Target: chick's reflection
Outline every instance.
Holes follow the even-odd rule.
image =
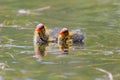
[[[65,43],[61,43],[63,44],[59,44],[59,49],[61,54],[68,54],[69,52],[69,45]]]
[[[39,60],[37,61],[41,61],[43,59],[41,58],[47,55],[46,50],[46,48],[48,44],[44,43],[40,43],[42,44],[34,44],[34,48],[35,56],[33,57],[35,57]]]

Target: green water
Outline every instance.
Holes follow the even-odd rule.
[[[120,0],[0,0],[0,63],[4,63],[4,65],[0,64],[0,80],[119,80],[120,78],[120,22]],[[56,27],[62,28],[63,27],[68,27],[70,30],[75,29],[81,29],[86,35],[84,49],[76,49],[76,46],[70,46],[70,50],[68,55],[64,55],[60,54],[58,44],[50,44],[46,47],[46,51],[47,55],[42,57],[42,61],[38,61],[37,59],[33,57],[34,53],[33,44],[33,35],[35,26],[39,23],[44,23],[48,28],[52,29]]]

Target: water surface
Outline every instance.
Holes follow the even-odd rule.
[[[119,70],[120,63],[120,34],[120,8],[119,10],[120,4],[120,0],[93,0],[92,1],[88,0],[62,0],[58,1],[54,0],[35,0],[37,1],[29,0],[22,1],[14,0],[4,0],[6,1],[1,0],[0,3],[0,80],[120,80],[120,68]],[[81,30],[86,36],[84,46],[78,45],[70,46],[70,50],[69,50],[68,54],[63,54],[59,51],[59,47],[56,43],[51,43],[46,47],[45,51],[46,55],[41,57],[40,59],[34,57],[33,40],[33,35],[35,27],[38,23],[44,23],[49,29],[67,27],[71,30],[81,29]]]

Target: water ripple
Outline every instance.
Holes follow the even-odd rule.
[[[5,45],[0,45],[0,47],[9,47],[22,48],[33,48],[33,46],[22,46],[18,45],[20,46],[9,44],[3,44]]]
[[[2,76],[0,76],[0,80],[4,80]]]
[[[31,51],[25,50],[27,51],[22,51],[19,53],[23,54],[30,53],[28,54],[33,54],[34,52],[35,51]]]
[[[41,64],[56,64],[58,63],[52,62],[41,62]]]
[[[14,71],[16,69],[10,68],[6,68],[3,70]]]
[[[115,54],[111,51],[106,51],[102,53],[105,55],[110,55]]]

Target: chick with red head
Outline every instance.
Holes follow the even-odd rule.
[[[59,44],[68,43],[70,38],[69,34],[69,30],[67,28],[63,28],[60,32],[58,38],[58,42]]]
[[[38,44],[43,43],[47,43],[49,38],[49,35],[47,34],[45,25],[40,23],[40,24],[37,25],[34,33],[34,43]]]

